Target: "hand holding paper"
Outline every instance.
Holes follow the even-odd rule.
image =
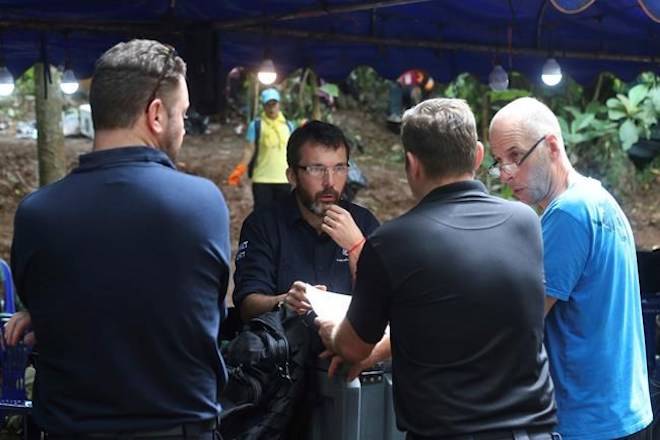
[[[338,324],[345,316],[351,301],[351,296],[328,291],[323,291],[311,285],[306,284],[305,289],[306,296],[318,317],[323,320],[330,320]]]

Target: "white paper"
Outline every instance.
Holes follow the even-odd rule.
[[[306,295],[312,307],[320,319],[331,320],[337,323],[339,323],[345,316],[351,301],[351,296],[333,292],[321,290],[311,285],[306,284]]]

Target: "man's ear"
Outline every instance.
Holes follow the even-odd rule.
[[[477,141],[475,156],[473,168],[475,173],[478,170],[481,165],[483,161],[484,155],[484,148],[483,144],[479,141]]]
[[[406,160],[406,166],[410,175],[416,178],[419,178],[422,172],[422,165],[418,158],[411,152],[407,151],[405,154]]]
[[[148,128],[153,133],[158,135],[162,134],[165,130],[163,123],[164,115],[166,112],[166,110],[161,99],[157,98],[151,102],[147,108],[146,113],[146,120]]]
[[[295,189],[297,185],[297,176],[293,168],[289,167],[288,167],[286,171],[286,174],[289,184]]]
[[[551,159],[555,159],[561,156],[562,149],[559,140],[556,135],[552,134],[547,134],[545,140],[546,144],[547,144]]]

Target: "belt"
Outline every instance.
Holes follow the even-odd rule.
[[[435,437],[431,436],[422,436],[410,433],[407,434],[406,440],[562,440],[561,434],[545,430],[535,430],[517,429],[515,430],[506,430],[488,431],[466,434]]]
[[[185,438],[189,437],[193,438],[202,434],[214,431],[217,427],[218,423],[216,419],[211,419],[203,421],[182,424],[171,428],[156,430],[151,430],[123,432],[106,432],[75,434],[48,434],[46,438],[49,440],[82,440],[105,439],[124,440],[143,439],[165,437],[175,437],[179,436]]]

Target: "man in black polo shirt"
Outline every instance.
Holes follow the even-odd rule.
[[[89,96],[95,130],[94,151],[80,157],[80,166],[64,178],[25,197],[16,213],[11,262],[17,289],[29,311],[19,312],[6,326],[5,337],[13,345],[32,324],[40,353],[34,390],[34,419],[51,440],[124,439],[212,440],[219,411],[218,393],[227,376],[217,342],[229,275],[229,223],[227,206],[219,189],[208,180],[178,172],[172,163],[183,142],[185,114],[189,104],[185,77],[186,65],[173,49],[151,40],[135,40],[112,47],[98,61]]]
[[[257,209],[247,217],[242,227],[236,261],[234,301],[244,320],[272,310],[281,302],[303,314],[310,307],[305,297],[305,283],[326,286],[329,291],[351,294],[356,262],[365,238],[379,225],[376,219],[367,209],[339,199],[347,180],[349,149],[342,131],[336,126],[318,121],[311,121],[293,132],[287,144],[288,179],[294,189],[289,197],[262,209]]]
[[[556,422],[553,392],[543,340],[543,309],[542,252],[539,222],[534,212],[521,203],[507,201],[488,195],[484,186],[472,178],[483,157],[483,146],[477,140],[474,116],[463,100],[434,99],[421,103],[404,114],[402,126],[402,139],[406,154],[406,172],[410,187],[419,204],[409,212],[378,229],[365,244],[359,261],[353,298],[346,318],[339,324],[318,321],[321,336],[328,349],[350,362],[358,362],[367,357],[389,323],[393,366],[395,410],[399,429],[408,432],[408,440],[431,439],[526,439],[537,440],[553,438],[551,432]]]

